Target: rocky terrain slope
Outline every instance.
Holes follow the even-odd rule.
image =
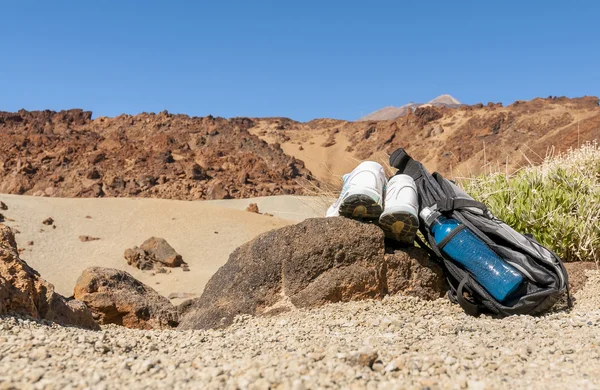
[[[118,117],[91,119],[91,112],[70,110],[58,112],[47,111],[7,113],[0,113],[0,192],[16,194],[68,197],[153,197],[190,200],[195,199],[220,199],[296,193],[301,191],[297,179],[310,179],[310,174],[302,162],[286,155],[276,145],[269,145],[247,131],[255,125],[253,120],[245,118],[228,120],[213,117],[195,118],[163,112],[159,114],[122,115]]]
[[[263,119],[249,131],[272,143],[277,143],[289,155],[304,161],[308,169],[321,181],[330,182],[339,181],[340,176],[354,168],[359,160],[370,159],[386,163],[389,154],[399,147],[405,148],[411,156],[421,161],[431,171],[436,170],[450,177],[464,177],[492,170],[511,172],[525,165],[541,163],[547,153],[562,151],[577,147],[585,142],[600,138],[600,108],[596,97],[575,98],[540,98],[525,102],[518,101],[506,107],[493,103],[453,108],[429,106],[420,108],[394,120],[354,122],[319,119],[304,124],[281,118]]]
[[[319,119],[304,123],[285,118],[199,118],[166,113],[130,115],[92,119],[91,113],[82,110],[0,113],[0,193],[69,197],[151,197],[177,199],[221,199],[283,194],[301,194],[323,182],[333,183],[364,159],[387,160],[387,155],[400,146],[428,167],[452,177],[467,176],[491,169],[512,171],[526,164],[539,163],[549,150],[561,151],[600,137],[600,108],[596,97],[575,98],[553,98],[518,101],[506,107],[496,104],[451,107],[427,104],[393,120],[351,122],[329,119]]]

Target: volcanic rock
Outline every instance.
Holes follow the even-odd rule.
[[[96,180],[101,178],[101,174],[100,173],[96,168],[93,168],[87,172],[86,177],[87,178],[91,180]]]
[[[152,237],[147,240],[141,245],[141,249],[145,251],[147,255],[153,256],[154,259],[168,267],[176,267],[180,266],[183,262],[182,258],[166,240],[162,238]]]
[[[250,203],[246,209],[247,212],[257,213],[257,214],[259,213],[259,209],[257,203]]]
[[[42,279],[38,273],[19,258],[19,253],[12,230],[5,225],[0,225],[0,315],[10,313],[30,316],[37,319],[43,319],[67,326],[75,326],[90,329],[98,329],[98,326],[94,320],[92,314],[82,302],[77,300],[68,300],[54,291],[54,286]]]
[[[97,151],[92,153],[88,156],[88,161],[89,163],[94,165],[99,163],[106,159],[106,153],[105,153],[101,151]]]
[[[186,168],[186,176],[188,179],[195,180],[206,180],[210,178],[207,173],[201,166],[196,163],[194,163],[187,167]]]
[[[207,195],[209,199],[214,200],[225,199],[229,198],[229,193],[222,182],[220,181],[215,181],[208,189]]]
[[[150,256],[147,255],[145,251],[140,248],[136,246],[134,248],[130,248],[126,249],[124,253],[124,257],[128,264],[139,269],[144,270],[150,270],[154,268],[154,259]]]
[[[143,270],[149,270],[159,266],[176,267],[186,265],[183,261],[182,257],[168,243],[164,238],[151,237],[144,242],[141,246],[141,248],[136,246],[125,251],[124,256],[128,263],[128,264]]]
[[[156,291],[137,280],[127,272],[108,268],[93,267],[85,269],[78,279],[74,291],[75,298],[81,300],[89,307],[99,324],[115,324],[137,329],[165,329],[177,326],[178,320],[177,310],[168,299],[160,295]]]
[[[189,200],[235,198],[268,195],[300,194],[304,191],[297,179],[309,179],[311,175],[302,162],[287,155],[280,149],[268,144],[249,132],[256,122],[247,118],[226,119],[210,117],[200,118],[183,115],[143,113],[135,116],[123,115],[112,118],[91,119],[91,112],[72,110],[58,112],[21,110],[17,113],[0,112],[0,148],[3,152],[0,163],[0,193],[6,193],[63,197],[96,197],[106,195],[113,197],[151,197]],[[242,171],[251,171],[252,182],[239,183],[238,176]],[[258,183],[276,183],[278,186],[256,189]],[[144,175],[154,180],[137,180]],[[90,180],[103,182],[89,184]]]
[[[196,294],[192,293],[179,292],[177,293],[173,293],[169,294],[168,298],[171,299],[187,299],[192,298],[197,296]]]
[[[79,240],[83,242],[86,242],[100,240],[100,238],[87,235],[81,235],[80,237],[79,235]]]
[[[385,255],[385,261],[387,268],[387,289],[388,294],[402,293],[404,295],[409,295],[419,297],[428,300],[434,300],[440,297],[440,292],[445,291],[445,280],[442,269],[439,266],[424,250],[416,247],[411,247],[400,250],[395,250],[393,253]]]
[[[180,329],[201,329],[225,327],[239,314],[260,315],[303,307],[314,307],[330,302],[343,302],[366,299],[379,299],[390,293],[404,293],[427,299],[434,299],[442,296],[445,291],[442,272],[437,264],[428,260],[426,252],[418,248],[398,248],[386,256],[383,233],[379,227],[343,218],[328,218],[324,219],[312,219],[263,234],[238,248],[231,254],[227,263],[209,280],[201,297],[193,301],[191,307],[181,319]]]

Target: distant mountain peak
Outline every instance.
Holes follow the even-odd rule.
[[[443,94],[428,102],[428,104],[441,104],[450,105],[450,104],[454,105],[458,105],[462,104],[462,103],[449,94]]]
[[[410,102],[410,103],[398,107],[390,106],[385,107],[360,118],[356,121],[383,120],[392,120],[407,114],[409,111],[413,111],[424,104]],[[449,94],[443,94],[426,103],[425,104],[440,106],[448,106],[455,107],[463,104]]]

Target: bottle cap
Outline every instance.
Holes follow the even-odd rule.
[[[437,211],[435,211],[428,207],[425,207],[421,210],[420,215],[421,219],[423,219],[424,223],[427,227],[430,227],[434,220],[438,218],[442,214]]]

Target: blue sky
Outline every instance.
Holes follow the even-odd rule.
[[[384,106],[426,101],[447,92],[465,103],[500,101],[507,104],[514,100],[553,95],[579,96],[600,94],[600,1],[368,1],[127,1],[47,1],[7,0],[2,3],[0,17],[0,110],[82,108],[94,111],[94,116],[167,111],[202,116],[284,116],[303,121],[321,117],[354,119]]]

